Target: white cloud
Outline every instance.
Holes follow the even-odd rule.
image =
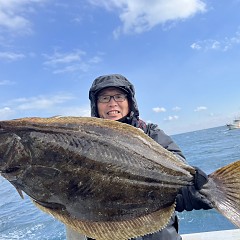
[[[15,15],[17,10],[18,9],[12,9],[13,7],[12,5],[4,7],[2,3],[4,1],[2,0],[0,3],[0,26],[10,30],[14,30],[14,31],[22,29],[29,31],[30,27],[30,22],[26,19],[23,17],[19,15]],[[16,7],[18,6],[13,6]]]
[[[114,33],[116,37],[121,33],[141,33],[149,30],[155,26],[161,24],[163,24],[169,21],[173,21],[185,19],[190,17],[200,12],[204,12],[206,10],[206,6],[204,2],[200,0],[170,0],[166,1],[152,0],[151,1],[147,0],[89,0],[90,3],[99,6],[106,8],[107,10],[114,11],[118,10],[119,13],[119,17],[123,24],[124,25],[116,29]]]
[[[165,121],[171,121],[179,119],[179,116],[175,115],[173,116],[168,116],[168,117],[163,120]]]
[[[92,57],[88,57],[86,52],[78,49],[71,52],[63,53],[58,52],[54,52],[52,55],[48,54],[43,54],[43,55],[46,59],[45,63],[43,64],[53,69],[53,73],[56,74],[64,73],[69,72],[74,72],[78,71],[85,72],[89,71],[93,65],[100,63],[103,59],[101,57],[97,55]],[[101,53],[98,55],[102,55]]]
[[[76,50],[76,51],[69,53],[62,53],[56,52],[52,55],[48,55],[46,54],[42,55],[48,60],[44,62],[44,64],[52,66],[55,66],[59,64],[67,64],[75,62],[77,62],[81,61],[83,55],[84,56],[86,54],[85,52],[80,50]]]
[[[202,48],[200,44],[198,43],[193,43],[193,45],[192,43],[190,47],[193,49],[197,50],[201,50]]]
[[[96,64],[102,61],[102,60],[103,59],[98,56],[94,56],[93,58],[89,59],[89,63],[96,63]]]
[[[153,111],[158,113],[161,112],[166,112],[166,109],[163,107],[156,107],[152,109]]]
[[[85,117],[90,116],[90,105],[84,106],[74,106],[74,102],[75,98],[72,94],[61,93],[63,94],[58,94],[50,96],[44,95],[34,97],[26,98],[21,98],[13,99],[5,103],[5,107],[0,108],[0,119],[6,119],[23,117],[30,116],[40,116],[44,117],[48,116],[59,116],[57,115],[66,116],[80,116]]]
[[[0,0],[0,29],[4,29],[11,32],[15,33],[28,33],[32,31],[31,28],[31,23],[27,17],[26,18],[26,13],[28,12],[32,12],[32,8],[34,4],[38,4],[47,1],[45,0]]]
[[[86,117],[90,117],[91,113],[90,110],[90,106],[88,105],[89,106],[81,107],[71,107],[63,108],[59,111],[62,116],[77,116]]]
[[[225,37],[225,38],[221,40],[209,39],[198,41],[191,44],[190,47],[194,50],[202,50],[206,51],[211,50],[226,51],[234,47],[235,45],[240,44],[240,30],[237,30],[233,37]]]
[[[2,107],[4,108],[0,108],[0,119],[2,120],[9,119],[9,117],[11,117],[14,113],[14,112],[11,108],[7,107]]]
[[[73,99],[73,97],[71,95],[65,94],[50,96],[40,96],[29,98],[20,98],[10,101],[10,104],[16,108],[14,109],[21,110],[26,110],[47,109],[53,107],[59,104],[61,104],[69,100]]]
[[[203,106],[201,106],[197,107],[194,111],[196,112],[203,111],[207,110],[207,107]]]
[[[177,106],[172,109],[174,111],[180,111],[181,109],[181,108]]]
[[[89,69],[89,65],[88,65],[84,63],[78,63],[80,64],[75,64],[67,66],[60,68],[57,69],[53,71],[54,74],[58,74],[67,73],[79,71],[83,72],[87,72]]]
[[[8,52],[0,52],[0,60],[13,61],[15,61],[25,58],[25,55],[20,53]]]
[[[8,85],[12,85],[16,83],[11,81],[5,80],[0,80],[0,86],[3,85],[1,86]]]

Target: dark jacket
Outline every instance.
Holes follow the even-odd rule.
[[[91,117],[99,117],[97,109],[97,96],[100,91],[105,88],[110,87],[115,87],[119,88],[127,93],[128,99],[130,106],[130,112],[127,117],[119,120],[120,121],[131,125],[135,127],[140,128],[148,135],[157,142],[165,148],[170,151],[177,155],[183,161],[185,161],[183,154],[179,148],[169,136],[165,134],[162,130],[160,130],[156,124],[147,124],[143,121],[139,119],[139,111],[135,97],[135,90],[133,85],[123,76],[119,74],[114,74],[108,75],[101,76],[95,79],[91,87],[89,92],[89,96],[91,108]]]
[[[134,86],[123,76],[118,74],[109,75],[101,76],[94,80],[89,92],[89,97],[91,104],[91,116],[95,117],[99,117],[97,109],[97,96],[99,91],[105,88],[110,87],[117,87],[126,92],[128,96],[128,100],[130,104],[130,112],[127,117],[119,120],[120,121],[131,125],[141,129],[153,139],[165,148],[170,151],[177,155],[182,161],[186,161],[181,151],[171,138],[167,135],[154,124],[147,124],[143,121],[139,119],[139,111],[137,106],[137,102],[135,98],[135,93]],[[178,220],[176,214],[173,214],[168,225],[167,224],[166,228],[158,232],[141,237],[135,238],[137,240],[178,240],[182,239],[178,233]]]

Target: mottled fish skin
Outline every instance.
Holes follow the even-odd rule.
[[[140,130],[132,126],[114,121],[95,118],[71,117],[60,117],[56,118],[26,118],[7,121],[0,121],[0,174],[16,187],[18,191],[23,191],[33,199],[38,207],[51,214],[64,223],[84,234],[99,240],[126,239],[144,235],[158,230],[166,226],[174,210],[176,196],[181,187],[192,185],[195,172],[194,168],[183,162],[176,156],[162,147]],[[219,171],[210,175],[210,180],[203,191],[208,199],[212,201],[214,206],[238,226],[240,226],[239,204],[240,200],[240,179],[239,174],[240,160],[230,166],[226,166],[224,171]],[[221,182],[226,177],[230,184],[223,188]],[[233,202],[223,196],[228,196],[233,192]]]
[[[1,158],[0,169],[4,177],[31,197],[40,203],[46,202],[49,206],[58,204],[72,216],[83,220],[102,221],[123,220],[150,213],[159,209],[172,205],[179,190],[183,186],[192,184],[192,175],[186,170],[192,170],[191,168],[178,160],[175,156],[159,146],[153,141],[149,145],[149,138],[143,133],[137,130],[134,138],[129,138],[129,132],[122,128],[122,124],[116,124],[112,121],[104,121],[93,118],[51,118],[47,119],[29,118],[1,123],[0,142],[14,142],[0,147]],[[133,128],[123,125],[128,130]],[[172,162],[177,164],[172,167]]]

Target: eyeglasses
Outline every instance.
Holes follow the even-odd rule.
[[[116,102],[121,102],[125,101],[126,97],[127,99],[127,94],[117,94],[112,96],[108,95],[102,95],[98,96],[98,102],[102,103],[106,103],[111,102],[109,101],[113,98]]]

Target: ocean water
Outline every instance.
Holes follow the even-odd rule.
[[[20,239],[29,240],[65,240],[65,226],[50,216],[42,212],[35,207],[26,194],[22,200],[12,185],[0,176],[0,240]],[[186,157],[190,165],[198,166],[208,174],[221,167],[236,160],[240,159],[240,129],[228,131],[225,126],[186,133],[171,136],[182,150]],[[180,233],[188,233],[223,230],[233,229],[237,228],[231,222],[214,210],[201,210],[197,211],[178,213],[180,221]]]

